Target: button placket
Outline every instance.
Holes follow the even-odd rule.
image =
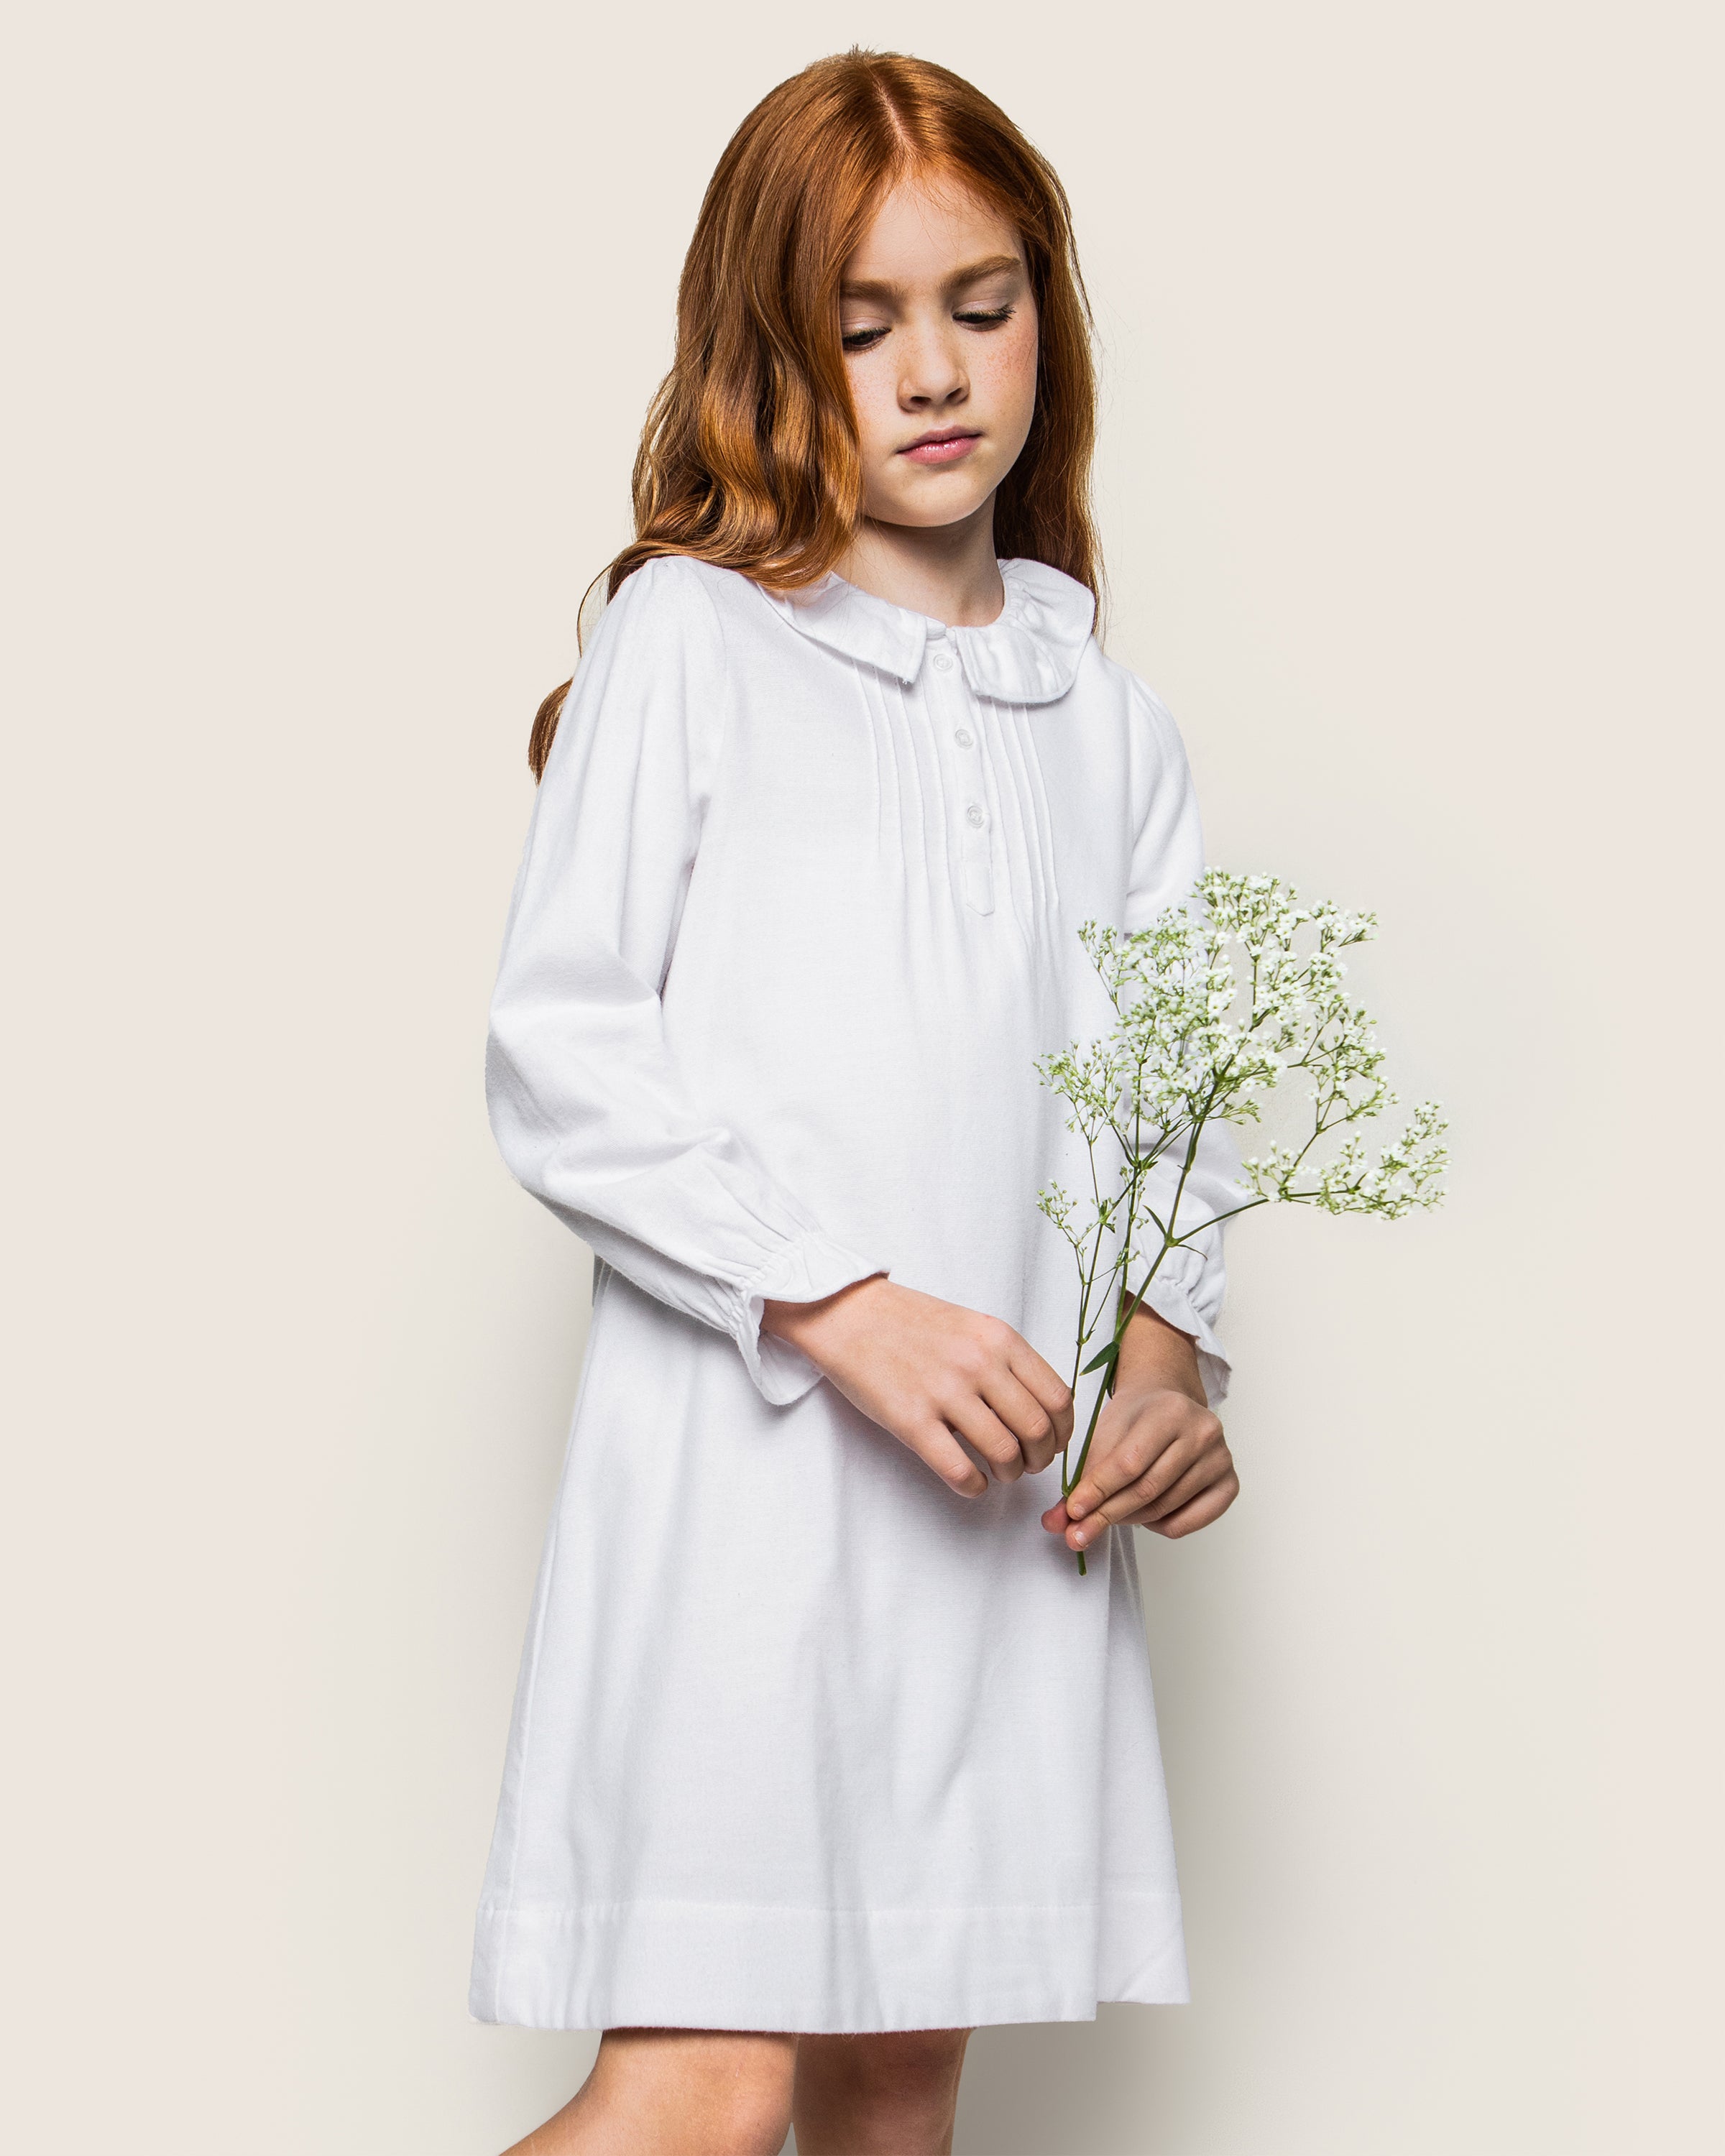
[[[958,752],[953,798],[957,811],[958,849],[962,884],[966,904],[978,914],[988,915],[994,910],[993,875],[988,812],[981,757],[966,683],[950,650],[936,648],[932,655],[934,694],[943,706],[955,700],[957,710],[947,709],[951,739]]]

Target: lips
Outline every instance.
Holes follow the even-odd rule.
[[[957,462],[966,456],[981,438],[979,431],[958,429],[950,429],[927,434],[898,453],[901,456],[926,465],[943,465]]]

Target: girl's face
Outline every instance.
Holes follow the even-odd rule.
[[[859,428],[865,518],[880,524],[925,528],[952,525],[986,511],[1028,437],[1037,388],[1038,320],[1020,239],[1013,227],[975,196],[954,186],[907,180],[886,197],[842,275],[841,334]]]

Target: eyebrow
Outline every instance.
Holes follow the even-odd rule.
[[[951,292],[991,275],[1024,269],[1020,256],[997,254],[969,264],[946,280],[943,289]],[[903,288],[888,280],[847,280],[841,285],[840,296],[846,299],[866,298],[890,300],[901,297]]]

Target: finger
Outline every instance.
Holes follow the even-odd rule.
[[[1071,1537],[1071,1547],[1082,1548],[1088,1539],[1084,1528],[1100,1530],[1106,1525],[1128,1523],[1146,1515],[1158,1502],[1186,1484],[1183,1502],[1199,1492],[1230,1470],[1231,1463],[1224,1446],[1217,1442],[1204,1443],[1190,1430],[1181,1433],[1163,1450],[1149,1470],[1087,1512]]]
[[[986,1383],[983,1389],[984,1400],[1019,1441],[1026,1466],[1031,1472],[1039,1472],[1046,1466],[1061,1445],[1053,1415],[1008,1367]]]
[[[1146,1526],[1165,1517],[1203,1492],[1230,1471],[1231,1462],[1225,1455],[1216,1459],[1206,1455],[1195,1462],[1170,1486],[1156,1493],[1151,1493],[1129,1512],[1117,1515],[1121,1522]]]
[[[1151,1527],[1194,1500],[1231,1472],[1231,1464],[1225,1455],[1214,1459],[1206,1455],[1160,1492],[1144,1497],[1140,1489],[1122,1492],[1106,1510],[1112,1524]],[[1102,1517],[1101,1511],[1092,1518]]]
[[[1240,1491],[1238,1476],[1230,1471],[1229,1475],[1174,1512],[1149,1524],[1149,1531],[1172,1539],[1179,1538],[1210,1523],[1229,1508]]]
[[[986,1459],[997,1481],[1016,1481],[1024,1473],[1025,1461],[1019,1437],[1000,1418],[985,1399],[974,1394],[957,1401],[946,1413],[949,1424]]]
[[[1109,1412],[1106,1409],[1084,1473],[1066,1497],[1067,1512],[1076,1518],[1095,1512],[1119,1491],[1139,1481],[1175,1440],[1178,1430],[1166,1420],[1149,1413],[1138,1414],[1117,1440],[1113,1439]]]
[[[1129,1517],[1140,1523],[1168,1514],[1232,1470],[1232,1458],[1219,1431],[1205,1443],[1203,1432],[1188,1430],[1163,1454],[1138,1483],[1117,1495],[1109,1506],[1110,1517],[1118,1522]]]
[[[1118,1440],[1111,1440],[1108,1411],[1105,1411],[1098,1436],[1098,1450],[1107,1445],[1094,1467],[1089,1469],[1067,1498],[1069,1512],[1079,1517],[1100,1510],[1107,1501],[1146,1476],[1153,1478],[1133,1502],[1134,1507],[1167,1489],[1206,1450],[1223,1445],[1223,1426],[1214,1415],[1174,1395],[1167,1395],[1157,1406],[1138,1409],[1129,1428]],[[1119,1517],[1117,1509],[1108,1515],[1111,1520]]]
[[[1032,1346],[1019,1336],[1007,1357],[1009,1370],[1051,1417],[1058,1445],[1064,1445],[1072,1435],[1074,1405],[1070,1388]]]
[[[963,1449],[945,1423],[932,1422],[911,1430],[901,1440],[937,1476],[962,1496],[979,1497],[988,1488],[988,1477]]]

